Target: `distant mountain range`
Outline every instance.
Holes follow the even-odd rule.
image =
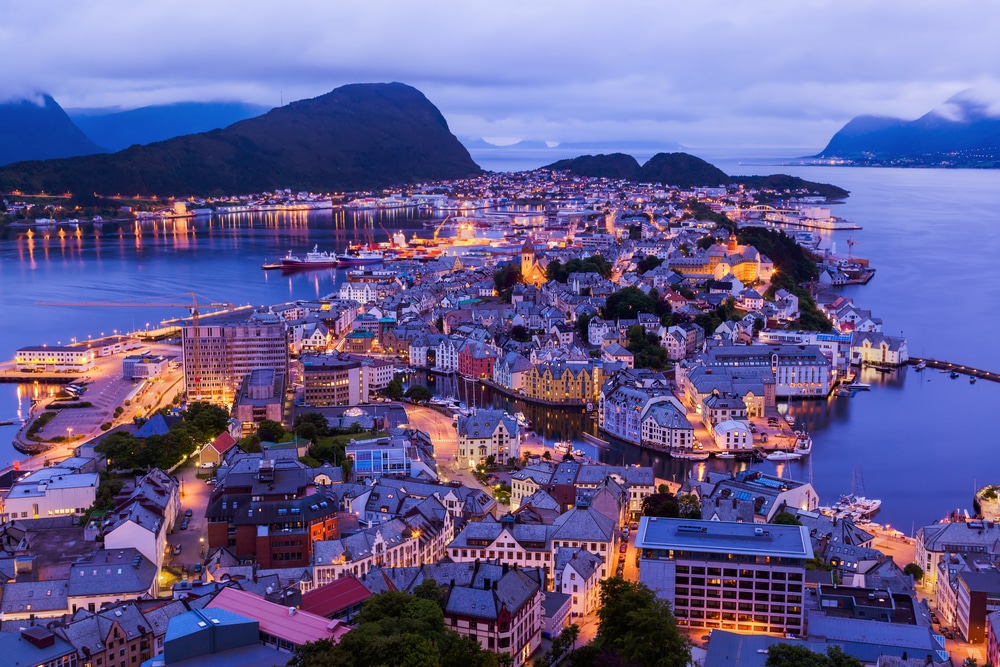
[[[133,146],[117,153],[41,161],[23,162],[0,168],[0,189],[7,190],[153,195],[208,194],[260,192],[281,187],[317,191],[364,190],[400,183],[458,178],[480,174],[481,170],[451,132],[442,114],[419,90],[400,83],[347,85],[313,99],[299,101],[219,130],[183,136],[143,146]]]
[[[1000,168],[1000,118],[968,91],[949,99],[941,109],[932,111],[912,121],[889,117],[861,116],[854,118],[835,134],[821,153],[811,157],[816,159],[844,161],[849,164],[870,165]]]
[[[0,165],[25,160],[75,156],[103,152],[102,148],[85,135],[73,122],[56,101],[48,95],[40,95],[38,100],[19,100],[0,104]]]
[[[581,156],[576,158],[557,161],[543,168],[568,172],[579,176],[630,180],[643,183],[661,183],[682,188],[725,185],[739,183],[751,188],[783,191],[805,189],[831,199],[848,197],[849,192],[833,185],[812,182],[796,177],[781,174],[765,176],[730,176],[705,160],[685,153],[658,153],[642,165],[631,155],[619,153]]]
[[[181,103],[151,106],[123,111],[119,109],[89,109],[69,110],[68,115],[79,128],[96,144],[113,152],[138,144],[147,144],[189,134],[194,134],[227,127],[237,122],[262,115],[271,107],[239,103],[215,102]]]

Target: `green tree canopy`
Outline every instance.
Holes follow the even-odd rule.
[[[655,493],[647,496],[642,502],[642,515],[649,516],[676,518],[680,516],[680,508],[677,499],[672,495],[668,493]]]
[[[262,441],[269,442],[279,442],[286,436],[286,431],[281,423],[273,420],[263,420],[258,427],[257,433],[260,437]]]
[[[915,581],[921,581],[924,575],[923,569],[915,562],[911,562],[903,568],[903,574],[913,577]]]
[[[347,633],[336,646],[325,640],[297,648],[288,667],[498,667],[498,655],[480,648],[475,640],[460,635],[445,627],[442,608],[437,601],[400,592],[391,592],[370,597],[365,602],[356,628]]]
[[[428,401],[433,397],[433,393],[426,387],[422,385],[413,385],[407,389],[404,395],[407,399],[414,401],[412,402],[420,403]]]
[[[690,642],[679,631],[669,603],[656,597],[652,590],[640,583],[611,578],[601,581],[601,607],[598,611],[599,625],[597,635],[587,650],[574,653],[570,660],[574,667],[585,665],[636,665],[642,667],[686,667],[691,659]]]
[[[609,295],[606,300],[603,312],[604,318],[609,320],[622,319],[634,319],[641,313],[660,315],[665,305],[668,313],[670,308],[659,301],[658,291],[654,290],[647,294],[638,288],[629,286]]]
[[[839,646],[834,645],[829,647],[826,655],[814,652],[803,646],[786,643],[776,643],[769,648],[765,667],[863,667],[863,663],[855,657],[845,654]]]
[[[647,255],[638,260],[637,265],[637,271],[640,273],[645,273],[658,267],[663,263],[663,260],[654,255]]]
[[[802,526],[801,521],[794,515],[786,511],[781,511],[775,515],[772,521],[773,524],[782,525],[789,525]]]
[[[302,413],[295,418],[292,429],[297,437],[308,439],[315,444],[319,439],[329,435],[329,425],[326,417],[319,413]]]
[[[402,382],[398,377],[394,377],[390,382],[386,389],[386,396],[395,401],[402,400],[404,392]]]

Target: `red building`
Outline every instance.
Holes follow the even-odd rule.
[[[266,460],[254,457],[240,460],[220,481],[210,500],[206,513],[208,521],[208,543],[210,548],[227,547],[242,561],[258,563],[263,568],[309,566],[313,541],[339,539],[338,506],[316,489],[306,471],[297,460]]]
[[[492,379],[494,365],[499,355],[496,349],[483,341],[467,340],[460,348],[458,352],[458,372],[467,377]]]

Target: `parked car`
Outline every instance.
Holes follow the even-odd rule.
[[[188,528],[189,524],[189,520],[186,516],[182,521],[180,527],[181,530],[185,530]]]
[[[182,546],[181,544],[177,544],[174,548],[174,554],[177,555],[181,554],[182,550]]]
[[[184,516],[189,518],[193,516],[193,510],[189,508],[185,511]]]
[[[194,565],[194,569],[193,569],[195,573],[199,573],[201,572],[203,568],[201,563],[198,563]]]
[[[215,463],[213,462],[204,462],[206,463],[202,463],[199,467],[203,469],[211,469],[215,467]]]
[[[620,553],[627,553],[628,548],[628,544],[623,542],[620,546]]]

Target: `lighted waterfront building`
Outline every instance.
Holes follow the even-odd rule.
[[[289,364],[289,345],[285,324],[277,315],[257,311],[247,318],[226,321],[213,319],[207,325],[203,320],[198,327],[191,325],[183,327],[182,336],[186,393],[188,400],[201,400],[231,405],[245,376],[255,369],[271,369],[276,373],[287,375]]]
[[[15,354],[16,369],[20,371],[37,372],[85,372],[94,369],[96,355],[94,350],[81,347],[64,347],[30,346],[18,349]]]
[[[122,371],[123,379],[135,381],[156,378],[162,375],[168,367],[170,359],[163,356],[154,356],[148,353],[140,355],[132,355],[124,357],[122,361]]]
[[[731,369],[739,369],[735,372],[743,375],[761,373],[773,377],[775,395],[781,397],[809,396],[820,397],[829,395],[836,376],[834,369],[830,361],[817,346],[805,345],[718,345],[709,348],[700,360],[701,364],[709,369],[721,368],[731,373]]]
[[[691,449],[694,445],[694,427],[686,417],[684,411],[679,409],[672,400],[671,402],[657,403],[649,406],[642,417],[641,428],[641,443],[645,446],[650,446],[663,449]]]
[[[597,402],[602,375],[600,365],[586,362],[571,362],[557,360],[542,362],[536,365],[526,374],[524,388],[526,397],[561,403],[578,403]]]
[[[807,562],[814,557],[808,530],[801,526],[767,525],[653,517],[641,517],[635,544],[640,553],[639,580],[671,604],[679,626],[693,628],[738,630],[758,633],[803,634],[803,589]]]

